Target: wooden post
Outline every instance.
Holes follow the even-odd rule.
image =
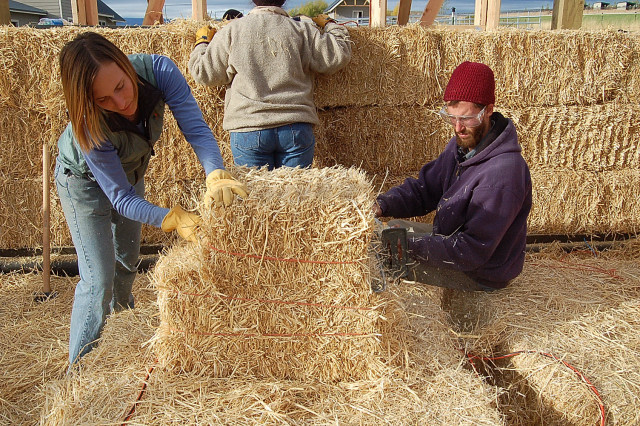
[[[370,0],[370,27],[382,27],[386,26],[386,9],[387,4],[386,0]]]
[[[501,0],[488,0],[487,3],[486,26],[486,29],[495,29],[499,27],[500,14]]]
[[[397,25],[405,25],[408,23],[409,19],[412,0],[400,0],[399,5],[397,20]]]
[[[87,23],[86,15],[85,0],[71,0],[72,17],[74,25],[86,25]]]
[[[584,8],[584,0],[554,0],[553,5],[553,10],[551,26],[551,30],[560,29],[579,29],[582,23]]]
[[[10,25],[11,21],[10,16],[9,4],[9,0],[0,0],[0,25]]]
[[[420,20],[420,24],[424,26],[431,26],[435,21],[435,19],[445,0],[428,0],[427,4],[423,13]]]
[[[45,141],[43,144],[43,183],[43,229],[43,242],[42,252],[43,258],[43,292],[46,295],[51,293],[50,278],[50,154],[48,145]]]
[[[192,0],[192,19],[198,21],[203,21],[208,18],[207,11],[207,4],[206,0]]]
[[[474,26],[486,27],[487,23],[488,0],[475,0]]]
[[[98,15],[97,0],[85,0],[85,2],[86,24],[90,26],[97,26],[99,23],[98,19]]]
[[[143,21],[142,25],[151,25],[164,23],[163,22],[162,10],[164,6],[164,0],[148,0],[148,4],[146,12]]]

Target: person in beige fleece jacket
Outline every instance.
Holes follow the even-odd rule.
[[[226,85],[223,128],[230,132],[232,154],[237,165],[279,167],[308,167],[312,164],[315,142],[312,126],[319,122],[313,98],[314,79],[316,74],[332,74],[346,66],[351,59],[351,44],[347,29],[331,20],[315,19],[316,24],[292,19],[281,7],[285,0],[252,0],[256,6],[246,16],[231,21],[217,32],[206,27],[198,31],[196,43],[188,64],[191,75],[198,84],[215,86]]]

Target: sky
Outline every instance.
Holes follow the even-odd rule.
[[[146,10],[146,0],[102,0],[121,16],[125,18],[143,18]],[[220,1],[208,0],[207,5],[208,14],[214,18],[220,18],[226,10],[233,8],[245,13],[252,9],[253,5],[252,0],[224,0]],[[191,18],[191,0],[165,0],[164,14],[167,19],[180,18]],[[554,5],[552,0],[502,0],[501,10],[528,9],[534,9],[542,7],[550,8]],[[445,0],[447,8],[456,7],[456,12],[470,12],[474,11],[475,0]],[[286,10],[298,7],[310,0],[287,0],[284,6]],[[423,11],[428,0],[413,0],[411,10]],[[387,9],[393,9],[398,2],[397,0],[387,0]],[[325,0],[330,5],[333,0]]]

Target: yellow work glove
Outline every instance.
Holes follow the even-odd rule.
[[[325,27],[328,22],[332,22],[335,23],[336,21],[328,16],[327,14],[321,14],[312,18],[312,20],[318,27],[323,28]]]
[[[223,169],[217,169],[208,174],[206,181],[207,190],[205,194],[204,201],[207,206],[213,204],[217,207],[225,206],[226,207],[231,205],[234,199],[234,194],[244,198],[248,197],[248,191],[245,185],[234,179],[230,173]]]
[[[201,43],[209,43],[212,39],[215,33],[216,33],[216,29],[207,25],[202,27],[196,32],[196,38],[195,42],[194,47]]]
[[[188,241],[195,242],[197,241],[195,234],[197,228],[201,221],[201,219],[197,214],[185,211],[180,205],[177,205],[172,208],[162,221],[161,229],[166,232],[170,232],[176,230],[179,235],[184,239]]]

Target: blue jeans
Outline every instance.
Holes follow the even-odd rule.
[[[77,254],[80,279],[76,286],[71,318],[69,349],[69,361],[71,365],[93,348],[100,335],[107,316],[112,310],[119,311],[126,308],[133,308],[132,286],[136,276],[140,245],[141,223],[121,216],[114,210],[109,200],[95,180],[86,176],[75,176],[68,170],[57,164],[55,170],[55,177],[58,194]],[[134,187],[137,194],[144,196],[144,183],[141,179]]]
[[[242,166],[268,166],[269,170],[283,166],[292,167],[299,166],[303,168],[311,166],[314,154],[315,142],[312,125],[308,123],[294,123],[273,128],[247,132],[230,132],[230,144],[235,164]]]

